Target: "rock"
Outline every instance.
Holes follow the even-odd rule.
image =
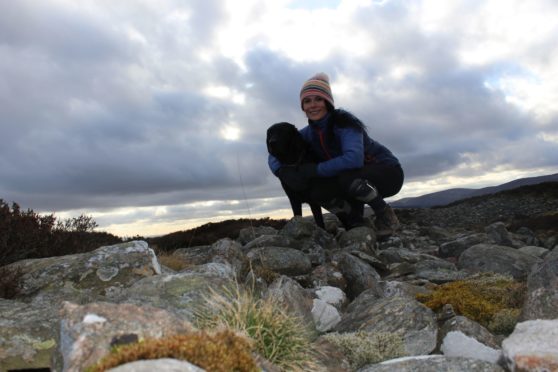
[[[49,369],[51,358],[57,347],[58,314],[53,307],[35,306],[12,300],[0,299],[0,370],[5,371],[27,369]]]
[[[190,272],[182,272],[177,274],[162,276],[156,276],[142,279],[138,281],[124,291],[120,292],[109,298],[110,302],[123,303],[131,303],[138,306],[147,305],[163,309],[176,314],[187,320],[193,321],[195,312],[205,301],[212,291],[218,294],[223,294],[235,288],[235,283],[221,277],[208,275],[202,273]]]
[[[513,248],[503,246],[487,244],[478,244],[469,248],[460,255],[457,265],[459,269],[463,269],[473,273],[484,272],[492,272],[511,275],[518,280],[524,280],[529,273],[533,264],[541,261],[540,259],[519,251]]]
[[[327,286],[323,286],[318,288],[314,292],[317,298],[331,305],[340,310],[340,309],[344,308],[347,302],[347,297],[345,293],[340,289],[336,287]]]
[[[459,331],[450,331],[444,338],[441,346],[441,350],[444,355],[450,357],[458,357],[482,360],[485,361],[496,364],[501,355],[500,351],[489,347],[483,344]]]
[[[316,357],[319,364],[323,369],[318,368],[316,369],[322,371],[343,372],[347,372],[351,371],[350,364],[346,357],[343,353],[337,346],[330,342],[321,335],[313,344],[316,350]]]
[[[318,299],[313,299],[313,306],[311,312],[314,322],[316,330],[320,332],[326,332],[333,329],[341,321],[341,317],[338,310],[333,306],[325,301]]]
[[[415,270],[415,276],[421,279],[425,279],[433,283],[440,284],[463,279],[468,275],[466,272],[457,270],[456,266],[452,263],[439,259],[429,259],[417,262],[414,266]]]
[[[346,280],[343,275],[337,267],[338,266],[331,263],[325,263],[325,264],[317,266],[312,272],[310,276],[310,280],[314,287],[326,286],[331,286],[336,287],[346,292],[347,284]]]
[[[107,372],[151,372],[155,371],[164,372],[203,372],[205,370],[185,361],[167,358],[161,358],[163,359],[141,360],[124,364],[114,368],[107,370]]]
[[[247,243],[241,248],[244,253],[248,252],[254,248],[259,248],[267,246],[273,246],[282,247],[295,248],[296,246],[287,236],[281,235],[275,234],[277,235],[263,235],[256,238],[252,240]]]
[[[312,313],[313,300],[311,294],[305,290],[294,280],[286,276],[281,276],[270,284],[267,292],[264,297],[270,297],[274,299],[292,314],[304,319],[307,325],[313,324],[314,319]]]
[[[487,234],[495,244],[505,246],[514,247],[514,242],[511,235],[508,231],[504,223],[502,222],[496,222],[484,228]]]
[[[502,368],[495,364],[488,362],[475,359],[470,359],[454,357],[448,357],[437,355],[427,355],[415,357],[405,357],[391,360],[359,369],[358,372],[414,372],[418,371],[423,372],[469,372],[473,371],[478,372],[505,372]]]
[[[379,283],[380,276],[371,266],[353,255],[343,252],[336,256],[335,259],[341,272],[346,279],[348,284],[347,287],[347,294],[350,299],[356,298],[359,294],[368,289],[374,289],[380,294]]]
[[[373,253],[375,251],[376,237],[375,231],[369,227],[364,226],[360,227],[357,227],[343,233],[341,235],[338,240],[339,245],[341,248],[349,246],[352,246],[353,249],[358,250],[365,252],[369,252]]]
[[[247,257],[253,265],[260,266],[284,275],[303,275],[309,273],[312,269],[311,261],[304,253],[296,249],[279,247],[263,247],[252,249],[247,255]]]
[[[526,253],[539,258],[543,258],[543,256],[549,252],[549,250],[545,248],[536,246],[525,246],[518,249],[518,250],[524,253]]]
[[[438,260],[438,258],[434,256],[427,254],[416,252],[406,248],[397,248],[392,247],[382,250],[379,254],[379,258],[383,261],[389,264],[394,263],[400,263],[404,262],[409,263],[416,263],[423,260]]]
[[[294,248],[296,248],[304,252],[312,251],[316,247],[329,251],[337,249],[338,245],[334,238],[324,230],[315,225],[313,221],[298,217],[293,217],[279,232],[279,234],[288,238],[292,243]]]
[[[60,338],[59,344],[61,359],[54,362],[55,370],[66,371],[80,371],[94,364],[110,351],[113,340],[124,335],[136,335],[135,339],[147,338],[159,338],[170,335],[193,332],[194,328],[190,323],[164,310],[147,306],[140,307],[130,304],[94,303],[82,306],[71,303],[65,302],[61,311]]]
[[[534,319],[553,319],[558,318],[558,250],[555,249],[546,255],[543,261],[534,265],[527,279],[527,296],[522,310],[521,319],[525,320]]]
[[[187,270],[187,272],[198,273],[202,275],[213,276],[218,277],[229,280],[233,280],[237,277],[233,269],[229,264],[225,263],[219,263],[212,262],[200,265],[199,265],[191,269]]]
[[[264,236],[272,236],[278,234],[278,232],[275,228],[268,226],[259,226],[255,227],[250,227],[241,229],[238,236],[237,240],[241,245],[245,245],[257,238]]]
[[[396,281],[387,281],[381,282],[381,286],[383,293],[383,297],[408,297],[414,300],[418,294],[427,294],[431,291],[423,287],[404,282]]]
[[[160,274],[161,268],[153,251],[144,241],[133,241],[111,246],[101,247],[91,252],[57,257],[24,260],[8,265],[8,268],[17,268],[23,271],[23,275],[21,279],[22,287],[17,298],[27,302],[32,301],[38,304],[45,303],[60,303],[65,300],[78,301],[84,303],[103,299],[112,292],[129,286],[139,279]]]
[[[179,257],[183,260],[193,265],[199,265],[204,264],[210,262],[212,257],[211,246],[209,245],[204,245],[202,246],[198,246],[187,248],[180,248],[174,251],[172,254]]]
[[[512,334],[502,342],[503,362],[511,371],[554,371],[558,370],[558,319],[551,320],[531,320],[517,324]]]
[[[460,254],[470,247],[474,245],[482,243],[488,241],[488,235],[484,233],[477,233],[463,236],[451,241],[441,244],[439,248],[439,257],[459,257]]]
[[[499,349],[500,347],[498,341],[494,335],[484,327],[478,323],[463,316],[455,316],[445,321],[440,329],[440,333],[439,337],[442,341],[447,334],[454,331],[458,331],[493,349]]]
[[[231,267],[236,277],[240,278],[244,270],[248,265],[248,261],[242,251],[241,246],[239,243],[228,238],[219,240],[210,246],[211,262],[214,263],[224,264]]]
[[[416,301],[400,297],[393,297],[376,300],[368,296],[361,300],[357,298],[348,308],[341,321],[334,329],[339,332],[352,332],[360,330],[371,332],[389,332],[394,333],[401,332],[404,339],[405,350],[408,355],[415,355],[428,354],[435,349],[438,329],[435,315],[430,309]]]

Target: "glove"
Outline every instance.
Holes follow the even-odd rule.
[[[298,169],[302,176],[306,178],[307,179],[316,178],[317,176],[317,164],[313,163],[306,163],[299,165]]]
[[[308,188],[308,179],[298,170],[292,166],[282,166],[276,173],[277,175],[283,183],[293,190],[299,192],[304,190]]]

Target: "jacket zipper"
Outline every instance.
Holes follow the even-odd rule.
[[[323,135],[323,131],[319,128],[316,128],[320,142],[320,144],[324,153],[326,156],[327,160],[331,159],[332,158],[329,153],[325,144],[325,140]]]

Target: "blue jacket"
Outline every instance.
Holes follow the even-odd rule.
[[[321,120],[314,122],[309,120],[309,124],[300,130],[302,136],[321,161],[317,167],[317,174],[321,177],[333,177],[345,170],[361,168],[366,164],[400,165],[399,160],[385,146],[369,137],[365,130],[363,125],[355,116],[344,110],[336,109]],[[270,155],[268,159],[269,166],[274,174],[282,165],[277,159]]]

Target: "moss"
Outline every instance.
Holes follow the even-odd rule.
[[[492,332],[498,334],[505,334],[507,335],[512,333],[518,321],[521,311],[520,309],[503,309],[494,315],[494,316],[488,325],[488,329]]]
[[[171,358],[185,360],[209,371],[223,372],[232,371],[259,371],[251,354],[251,345],[247,339],[239,336],[230,330],[225,330],[220,332],[212,334],[201,332],[183,335],[176,335],[161,339],[146,339],[138,343],[117,347],[113,349],[111,353],[96,364],[86,369],[87,372],[100,372],[130,362],[148,359]]]
[[[437,287],[431,294],[418,294],[417,299],[435,311],[440,311],[445,304],[451,304],[457,314],[465,316],[479,323],[488,328],[497,314],[510,314],[510,311],[519,309],[524,301],[526,290],[525,284],[514,281],[513,278],[499,274],[484,273],[475,275],[464,280],[444,284]],[[512,318],[508,316],[508,323]],[[497,329],[504,329],[498,325]],[[500,325],[503,320],[499,320]]]
[[[347,356],[352,368],[356,370],[368,364],[378,363],[382,361],[395,358],[400,357],[405,355],[404,343],[401,335],[397,333],[382,332],[378,333],[371,333],[363,331],[358,332],[344,333],[343,334],[333,333],[325,335],[324,338],[342,349],[343,354]]]

